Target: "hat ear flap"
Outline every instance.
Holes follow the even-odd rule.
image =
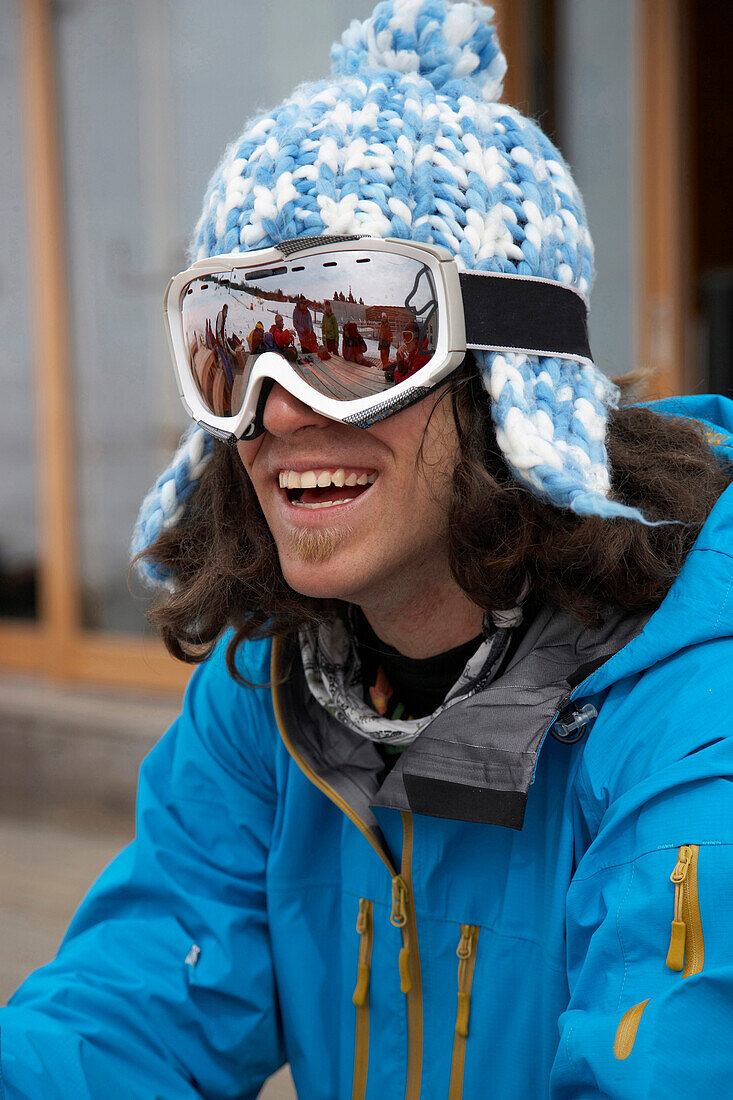
[[[492,399],[491,408],[498,445],[508,466],[519,481],[549,502],[582,515],[619,516],[647,522],[639,511],[612,499],[608,459],[605,442],[609,409],[618,405],[618,388],[593,365],[555,357],[530,356],[520,353],[475,352],[483,384]]]

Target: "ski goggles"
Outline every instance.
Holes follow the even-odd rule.
[[[327,418],[365,428],[426,397],[463,362],[468,350],[511,352],[592,362],[587,333],[587,301],[577,290],[549,280],[520,275],[459,271],[453,255],[441,247],[394,239],[325,236],[285,240],[275,247],[202,259],[172,279],[165,293],[164,312],[180,397],[189,414],[212,435],[229,442],[262,434],[265,403],[274,382]]]

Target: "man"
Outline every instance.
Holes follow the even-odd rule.
[[[228,304],[225,303],[221,308],[216,317],[216,347],[219,355],[223,363],[227,381],[230,387],[233,383],[234,379],[230,357],[230,342],[226,330],[228,308]]]
[[[284,327],[284,320],[282,315],[277,313],[273,324],[270,328],[269,333],[277,350],[294,358],[296,357],[294,334]]]
[[[378,337],[378,347],[382,368],[386,372],[389,366],[390,352],[393,339],[393,335],[392,328],[388,319],[386,312],[382,312]]]
[[[394,380],[399,383],[409,377],[429,361],[430,355],[427,345],[427,338],[420,339],[420,332],[419,325],[415,322],[409,322],[405,327],[402,334],[402,342],[397,350],[394,373]]]
[[[315,345],[313,325],[312,319],[304,298],[301,296],[297,300],[293,310],[293,325],[297,333],[302,350],[307,351],[311,351],[315,350]]]
[[[247,336],[248,347],[251,354],[257,354],[266,349],[264,326],[261,321],[257,321],[254,327]]]
[[[591,361],[584,328],[591,250],[580,199],[564,164],[536,126],[497,102],[505,65],[484,5],[389,0],[334,49],[335,74],[249,128],[212,180],[197,236],[197,262],[168,287],[167,308],[175,365],[187,406],[199,422],[145,502],[136,538],[149,574],[165,586],[153,618],[172,652],[198,662],[180,719],[142,766],[136,841],[105,873],[77,914],[57,960],[28,980],[0,1016],[5,1096],[255,1097],[266,1076],[288,1059],[300,1098],[573,1098],[727,1094],[731,933],[727,898],[733,867],[729,698],[733,687],[729,479],[731,411],[722,399],[614,410],[614,391]],[[339,267],[366,303],[410,310],[437,335],[434,356],[394,387],[354,368],[353,387],[267,352],[258,357],[237,406],[221,418],[196,388],[186,349],[207,323],[187,308],[201,282],[226,270],[234,316],[260,271],[278,269],[282,294],[316,284],[323,264]],[[278,182],[279,218],[259,219],[245,179],[295,170],[300,189]],[[360,170],[345,107],[361,140],[369,117],[385,174],[378,178],[367,144]],[[445,193],[462,202],[462,220],[446,217]],[[346,158],[365,182],[337,171]]]
[[[324,305],[324,310],[321,324],[321,328],[323,344],[328,352],[332,354],[338,354],[339,332],[339,327],[338,320],[333,310],[331,302],[327,300]]]

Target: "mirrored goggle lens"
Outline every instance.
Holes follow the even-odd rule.
[[[182,299],[183,332],[189,368],[206,407],[216,416],[236,416],[243,406],[253,366],[261,352],[274,351],[283,356],[307,384],[324,396],[340,401],[375,396],[408,378],[431,360],[437,343],[439,322],[435,287],[429,271],[418,259],[393,254],[352,251],[314,255],[259,269],[241,269],[195,278],[185,288]]]

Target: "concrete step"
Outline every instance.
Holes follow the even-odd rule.
[[[131,818],[140,763],[178,714],[181,700],[171,695],[148,695],[58,684],[44,679],[3,674],[0,680],[0,814],[38,815],[69,818],[100,816],[123,823]]]

